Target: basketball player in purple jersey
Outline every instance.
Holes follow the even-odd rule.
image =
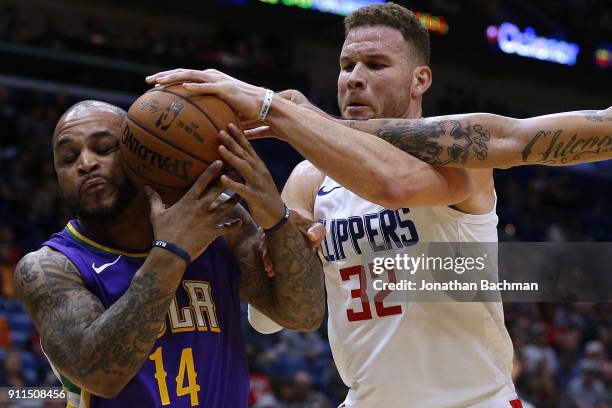
[[[320,261],[287,213],[269,173],[254,151],[243,152],[228,134],[222,134],[228,148],[221,148],[226,157],[239,157],[244,161],[238,170],[245,179],[245,196],[255,220],[267,233],[269,252],[277,274],[273,279],[266,279],[259,249],[260,236],[254,222],[234,198],[221,201],[222,188],[216,180],[221,174],[221,162],[212,163],[179,202],[165,209],[156,191],[138,192],[126,178],[120,162],[118,146],[127,113],[119,108],[102,102],[84,101],[70,108],[60,119],[53,136],[54,163],[62,196],[78,215],[64,229],[46,241],[40,249],[25,256],[17,266],[14,276],[17,292],[40,333],[43,347],[55,371],[69,391],[68,407],[247,407],[248,375],[240,322],[240,299],[247,301],[279,323],[298,330],[313,330],[320,324],[324,313],[324,291]]]

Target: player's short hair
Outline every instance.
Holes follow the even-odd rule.
[[[415,52],[416,61],[418,65],[428,65],[430,58],[430,41],[429,34],[414,13],[408,9],[392,2],[376,4],[360,8],[349,15],[344,19],[345,37],[352,29],[360,27],[381,25],[389,27],[399,30],[406,41],[412,48]]]
[[[75,110],[80,109],[91,109],[102,110],[114,113],[119,120],[125,120],[127,117],[127,112],[121,108],[117,106],[101,101],[95,100],[84,100],[74,104],[65,111],[61,116],[56,125],[53,135],[55,137],[57,133],[59,124],[61,123],[66,116]]]

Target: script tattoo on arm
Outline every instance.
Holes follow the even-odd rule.
[[[319,327],[325,313],[325,293],[322,266],[320,259],[293,222],[289,220],[281,229],[267,236],[269,250],[276,273],[274,278],[270,278],[266,275],[259,246],[261,241],[261,236],[256,225],[243,209],[243,227],[238,231],[239,237],[225,237],[241,269],[241,279],[240,292],[243,299],[276,322],[284,327],[295,330],[314,330]]]
[[[378,119],[363,121],[347,121],[348,126],[375,135],[396,147],[428,163],[436,166],[505,168],[525,164],[566,165],[589,161],[606,160],[612,158],[612,134],[608,122],[612,122],[612,107],[605,110],[595,111],[569,112],[553,118],[539,117],[521,120],[489,114],[468,114],[425,119]],[[569,129],[560,127],[556,121],[567,124]]]
[[[396,147],[430,164],[441,166],[456,164],[464,164],[474,161],[483,161],[487,159],[491,136],[489,130],[482,125],[453,119],[441,120],[381,119],[364,122],[360,121],[349,121],[349,126],[375,135]]]
[[[14,281],[17,293],[41,335],[43,347],[58,370],[78,385],[95,394],[108,398],[117,394],[140,368],[148,355],[161,327],[173,295],[160,293],[156,288],[161,279],[161,275],[153,274],[136,275],[126,293],[107,310],[100,300],[87,289],[75,265],[64,255],[47,247],[24,257],[15,270]]]
[[[612,158],[612,134],[597,134],[580,135],[575,132],[568,132],[563,129],[548,130],[543,128],[530,138],[521,153],[523,164],[568,165],[581,162],[607,159]],[[604,111],[583,111],[584,117],[588,122],[612,122],[612,113],[610,108]]]

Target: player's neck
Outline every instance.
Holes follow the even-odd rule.
[[[153,232],[149,216],[149,206],[147,198],[144,194],[139,194],[125,209],[122,213],[112,220],[102,222],[86,220],[81,218],[78,219],[79,224],[83,229],[85,234],[94,240],[106,243],[114,248],[126,250],[132,252],[145,252],[150,248],[153,241]]]
[[[408,119],[418,119],[422,117],[422,107],[420,103],[411,103],[406,112],[404,113],[403,118]]]

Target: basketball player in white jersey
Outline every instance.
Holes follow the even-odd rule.
[[[510,374],[513,347],[503,323],[503,313],[500,303],[423,303],[397,304],[363,298],[360,283],[361,253],[368,247],[376,249],[398,238],[400,242],[497,242],[495,196],[490,170],[481,171],[435,168],[376,139],[319,117],[308,110],[297,109],[279,98],[272,103],[267,121],[279,137],[289,141],[308,159],[294,170],[283,192],[285,202],[307,218],[325,221],[328,233],[321,250],[324,265],[329,311],[329,335],[336,364],[343,379],[350,389],[345,402],[346,407],[519,407]],[[388,117],[414,119],[421,117],[421,98],[431,83],[431,72],[427,65],[429,53],[427,35],[412,14],[401,7],[387,3],[361,9],[346,20],[347,36],[342,50],[338,94],[343,118],[359,120]],[[417,146],[430,129],[426,126],[416,136],[416,154],[439,164],[472,165],[494,168],[498,163],[487,166],[487,147],[491,147],[489,158],[507,157],[514,164],[514,146],[504,133],[516,134],[520,141],[537,127],[547,129],[561,119],[568,129],[574,126],[581,132],[593,132],[593,123],[608,121],[610,115],[594,112],[565,114],[560,118],[535,118],[522,128],[507,126],[506,119],[492,115],[436,118],[433,139],[448,135],[473,147],[442,156],[436,145]],[[221,96],[246,118],[257,119],[262,103],[261,89],[234,80],[216,71],[192,72],[179,70],[153,75],[150,82],[205,81],[209,83],[185,86]],[[385,139],[384,126],[409,133],[408,125],[399,120],[380,122],[369,120],[350,124]],[[261,329],[272,330],[280,328],[253,311],[253,323]],[[555,149],[553,163],[550,155],[540,159],[548,164],[566,164],[559,155],[578,153],[579,146],[568,153]],[[528,157],[538,149],[542,135],[521,152]],[[610,150],[606,145],[596,153],[609,154]],[[474,118],[483,120],[483,125],[473,122]],[[583,154],[573,161],[584,160]],[[496,137],[495,146],[488,145]]]
[[[328,333],[334,359],[343,380],[350,390],[343,405],[347,407],[508,407],[518,403],[511,377],[512,344],[504,324],[501,303],[386,303],[384,298],[368,299],[365,294],[361,254],[396,246],[393,242],[434,242],[497,241],[495,205],[492,170],[457,171],[453,169],[438,169],[438,179],[429,180],[417,172],[422,189],[411,199],[389,205],[390,209],[363,199],[306,161],[294,170],[282,193],[287,204],[309,218],[323,222],[329,232],[321,248],[328,298],[329,320]],[[432,76],[428,66],[429,52],[428,36],[414,15],[396,5],[388,4],[361,9],[345,20],[347,35],[340,58],[341,69],[338,81],[338,100],[343,119],[418,118],[422,115],[421,98],[431,84]],[[404,163],[402,168],[412,172],[411,166]]]

